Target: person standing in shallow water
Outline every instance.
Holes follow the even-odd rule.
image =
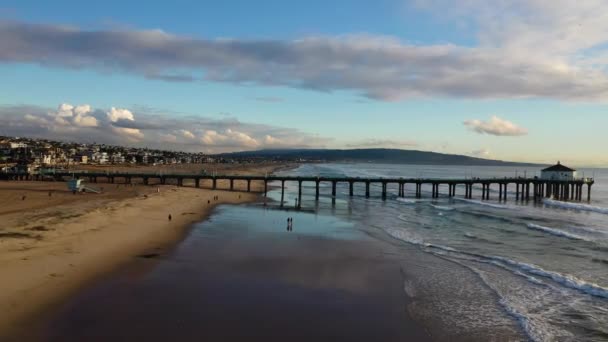
[[[293,225],[292,227],[293,222],[293,218],[288,218],[287,221],[287,231],[292,231],[293,229]]]

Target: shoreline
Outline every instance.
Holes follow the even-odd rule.
[[[171,339],[186,341],[214,340],[231,341],[305,341],[316,340],[365,341],[376,338],[385,341],[399,341],[408,339],[431,341],[431,333],[405,309],[412,302],[403,291],[403,277],[398,260],[392,253],[383,254],[385,245],[369,238],[364,234],[350,231],[347,238],[324,233],[311,224],[319,221],[308,213],[293,213],[296,223],[294,231],[286,231],[283,222],[284,214],[274,211],[250,221],[260,207],[226,205],[220,212],[216,209],[211,219],[195,226],[178,246],[156,258],[136,260],[73,296],[58,310],[54,310],[28,333],[31,340],[58,341],[92,341],[127,340],[165,341]],[[320,218],[324,223],[334,222],[332,218]],[[338,233],[341,229],[330,228],[331,232]]]
[[[36,320],[80,290],[130,263],[135,258],[149,256],[172,248],[185,237],[193,224],[206,220],[217,205],[251,203],[259,200],[260,186],[253,186],[251,192],[215,190],[166,185],[134,186],[103,184],[110,191],[103,196],[90,194],[78,195],[67,194],[63,182],[0,182],[0,193],[6,193],[6,208],[0,215],[4,219],[0,226],[0,290],[0,311],[4,313],[0,324],[0,338],[18,335],[22,331],[27,331],[28,323]],[[249,172],[264,171],[270,173],[286,165],[274,165],[262,170],[253,170]],[[18,209],[23,205],[33,207],[29,208]],[[59,203],[47,204],[54,201]]]

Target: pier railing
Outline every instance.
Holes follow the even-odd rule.
[[[417,198],[422,197],[422,186],[431,187],[431,195],[434,199],[440,196],[440,187],[447,187],[447,196],[452,197],[456,196],[459,189],[463,192],[462,196],[469,199],[473,197],[473,190],[481,190],[481,199],[487,200],[498,191],[498,200],[504,201],[508,200],[508,194],[515,195],[515,200],[538,200],[546,197],[566,201],[571,200],[582,201],[585,186],[587,191],[587,200],[591,201],[591,188],[594,183],[594,178],[580,178],[565,180],[542,179],[537,177],[529,178],[522,177],[484,178],[387,178],[300,176],[254,175],[185,174],[158,172],[143,173],[137,172],[108,171],[104,172],[92,171],[56,171],[52,172],[0,172],[0,179],[11,180],[61,180],[69,178],[81,178],[93,183],[102,182],[114,183],[121,181],[126,184],[139,182],[146,185],[155,184],[174,184],[178,186],[184,186],[184,181],[192,181],[197,188],[201,188],[204,180],[211,184],[209,188],[217,190],[219,181],[229,182],[229,187],[224,190],[235,190],[235,182],[246,182],[246,191],[251,191],[251,182],[263,182],[266,196],[269,183],[276,182],[281,184],[281,197],[284,198],[285,182],[298,182],[298,203],[301,203],[302,193],[302,184],[306,182],[315,182],[315,199],[319,201],[320,193],[320,183],[331,183],[331,200],[335,202],[338,183],[349,183],[349,196],[354,196],[354,184],[365,184],[365,197],[371,197],[370,185],[381,185],[381,199],[386,199],[389,185],[397,185],[397,192],[399,197],[406,197],[406,185],[415,188],[410,190]],[[515,187],[515,192],[509,190],[510,185]],[[497,186],[499,191],[494,190]]]

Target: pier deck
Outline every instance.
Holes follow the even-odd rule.
[[[265,176],[229,175],[184,174],[146,173],[72,171],[74,172],[34,173],[0,173],[0,179],[9,180],[62,180],[74,178],[85,179],[92,183],[102,182],[115,183],[121,181],[126,184],[132,183],[138,180],[145,185],[154,184],[174,184],[178,186],[184,186],[184,180],[193,181],[195,187],[200,188],[206,179],[210,184],[207,188],[218,189],[218,181],[229,181],[229,186],[226,190],[234,190],[235,182],[247,182],[247,191],[251,191],[251,182],[263,182],[265,197],[268,190],[268,184],[272,182],[281,182],[281,197],[284,198],[285,182],[298,182],[298,203],[301,203],[302,193],[302,186],[303,182],[316,183],[315,199],[319,200],[321,183],[331,183],[331,197],[335,204],[337,183],[349,183],[349,196],[354,196],[354,184],[365,184],[365,197],[371,197],[371,184],[381,185],[381,199],[386,199],[389,185],[397,185],[397,192],[399,197],[406,197],[406,185],[410,184],[414,189],[409,190],[418,198],[422,197],[422,185],[431,186],[431,196],[437,199],[440,195],[440,186],[448,187],[447,196],[452,197],[457,196],[457,189],[461,189],[462,197],[469,199],[473,198],[473,189],[480,191],[482,200],[489,200],[492,194],[497,194],[500,201],[507,201],[509,193],[513,197],[513,191],[509,192],[509,186],[515,186],[515,200],[539,200],[543,198],[553,198],[564,201],[582,201],[585,185],[587,202],[591,200],[591,188],[594,183],[593,178],[577,179],[564,181],[535,178],[468,178],[464,179],[436,178],[374,178],[340,177],[296,176],[283,176],[269,175]],[[491,189],[498,187],[498,191]]]

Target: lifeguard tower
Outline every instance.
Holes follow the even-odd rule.
[[[82,179],[73,178],[75,179],[68,180],[67,185],[69,190],[74,193],[81,192],[87,192],[100,193],[102,192],[98,189],[87,186]]]

